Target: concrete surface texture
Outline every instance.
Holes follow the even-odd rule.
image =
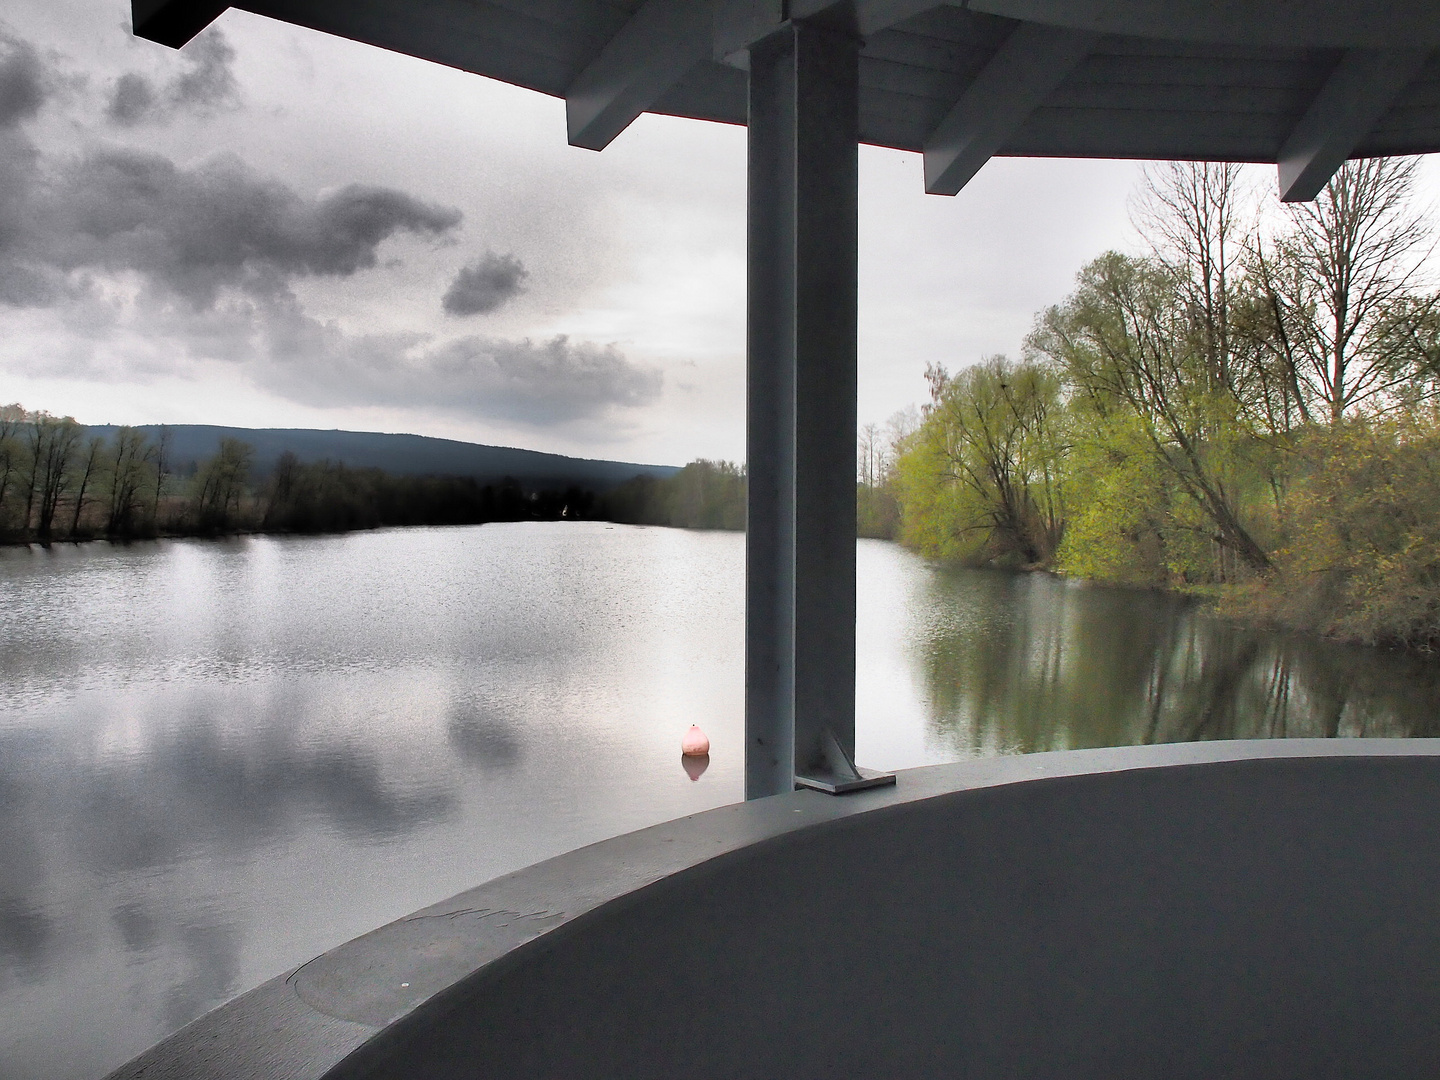
[[[991,759],[901,772],[897,786],[834,797],[805,790],[718,809],[596,844],[488,883],[345,944],[204,1017],[113,1074],[112,1078],[667,1077],[885,1076],[890,1077],[1407,1077],[1440,1074],[1434,1019],[1440,1012],[1440,848],[1433,837],[1440,796],[1440,740],[1289,741],[1169,745]]]

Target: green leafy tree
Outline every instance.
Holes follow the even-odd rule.
[[[1061,462],[1066,448],[1063,434],[1060,379],[1054,368],[1034,362],[1014,363],[999,356],[953,375],[934,365],[927,370],[932,400],[898,468],[906,515],[904,527],[907,540],[931,554],[980,562],[1016,562],[1027,565],[1044,564],[1055,554],[1065,524]]]
[[[1154,260],[1135,258],[1111,252],[1082,269],[1076,292],[1063,304],[1047,311],[1030,340],[1031,348],[1061,365],[1078,408],[1091,414],[1090,430],[1105,432],[1121,427],[1140,436],[1144,451],[1195,508],[1214,542],[1234,553],[1250,570],[1268,570],[1270,559],[1244,519],[1241,499],[1255,479],[1244,458],[1254,441],[1231,389],[1210,379],[1211,358],[1198,346],[1196,330],[1174,270]],[[1123,425],[1109,423],[1117,413],[1127,417]],[[1136,445],[1127,439],[1126,452]]]

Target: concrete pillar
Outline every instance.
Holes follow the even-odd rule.
[[[854,756],[855,606],[855,488],[858,141],[858,42],[852,33],[795,20],[750,48],[748,284],[748,470],[746,684],[746,798],[792,791],[796,773],[833,771],[837,746],[850,761]]]

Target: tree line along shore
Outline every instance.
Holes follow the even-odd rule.
[[[1440,293],[1436,293],[1433,211],[1417,201],[1415,158],[1348,162],[1314,203],[1285,206],[1247,186],[1238,166],[1172,163],[1151,168],[1132,205],[1142,253],[1107,252],[1082,269],[1071,295],[1038,315],[1020,360],[995,357],[956,373],[930,366],[930,402],[883,445],[875,486],[895,505],[900,540],[927,555],[973,563],[1043,568],[1079,578],[1200,593],[1225,614],[1355,641],[1430,650],[1440,646]]]
[[[1431,650],[1440,645],[1440,297],[1433,274],[1434,239],[1428,209],[1417,204],[1414,158],[1347,163],[1314,203],[1284,207],[1247,185],[1244,169],[1224,164],[1170,163],[1150,168],[1133,204],[1142,253],[1105,252],[1082,270],[1071,295],[1038,315],[1019,360],[996,356],[956,372],[929,366],[930,402],[860,431],[857,452],[858,535],[896,540],[929,557],[975,565],[1051,571],[1107,583],[1178,590],[1206,597],[1223,614],[1356,641]],[[181,475],[168,460],[166,440],[121,427],[109,440],[89,437],[72,419],[0,408],[0,539],[23,542],[257,531],[324,532],[398,525],[574,518],[694,528],[744,529],[745,469],[727,462],[694,461],[670,477],[641,476],[601,492],[581,487],[528,493],[512,480],[486,485],[469,478],[404,476],[283,455],[265,477],[252,476],[250,447],[233,438]]]
[[[303,462],[293,453],[284,453],[264,473],[256,471],[253,448],[242,439],[221,439],[217,452],[204,460],[176,463],[165,427],[153,436],[132,427],[118,427],[108,437],[93,434],[73,419],[29,410],[17,404],[0,407],[0,542],[15,544],[141,539],[163,536],[210,536],[240,532],[323,533],[408,525],[456,525],[525,520],[598,519],[685,527],[741,529],[744,524],[744,471],[726,463],[697,461],[667,479],[641,475],[617,487],[598,491],[582,482],[531,490],[509,477],[486,483],[471,477],[397,475],[375,467],[356,468],[330,460]]]

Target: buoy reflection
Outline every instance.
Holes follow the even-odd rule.
[[[710,760],[708,753],[703,755],[682,755],[682,766],[691,781],[698,781],[709,766]]]

